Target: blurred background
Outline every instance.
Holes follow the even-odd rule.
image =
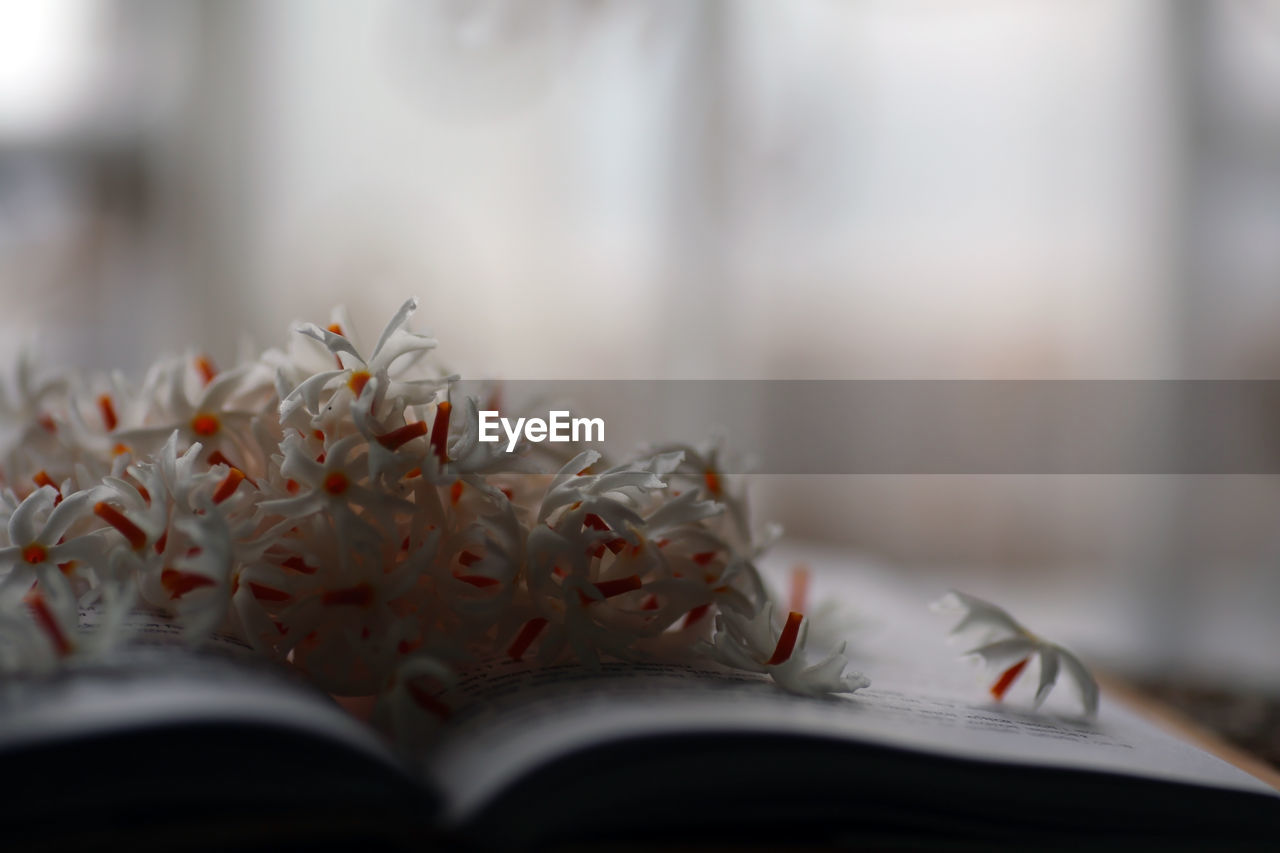
[[[196,346],[229,363],[243,339],[276,344],[296,318],[323,319],[341,301],[370,335],[410,293],[423,298],[419,322],[437,335],[446,365],[467,375],[536,378],[1142,379],[1280,378],[1280,1],[1083,0],[634,2],[630,0],[391,0],[346,4],[100,0],[0,0],[0,356],[32,337],[46,363],[142,370],[157,354]],[[909,577],[1026,603],[1100,659],[1133,674],[1280,692],[1280,485],[1274,477],[764,477],[758,514],[782,521],[794,538],[867,554]]]

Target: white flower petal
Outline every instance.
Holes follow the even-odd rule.
[[[963,656],[977,656],[989,663],[1001,664],[1019,660],[1028,656],[1036,651],[1037,647],[1035,643],[1023,636],[1018,636],[988,643],[965,652]]]
[[[964,616],[952,629],[951,633],[956,634],[975,626],[982,626],[993,630],[1016,634],[1026,634],[1026,630],[1003,609],[982,599],[952,589],[941,601],[934,605],[934,610],[964,610]]]
[[[387,342],[396,331],[407,322],[408,318],[415,312],[418,306],[417,298],[410,298],[404,302],[384,328],[371,354],[371,359],[376,359]]]
[[[1084,665],[1076,656],[1065,649],[1058,647],[1061,662],[1068,675],[1076,684],[1080,691],[1083,708],[1086,716],[1095,716],[1097,711],[1099,691],[1097,683]]]
[[[24,499],[14,511],[8,522],[8,533],[11,544],[23,547],[36,541],[39,535],[37,518],[48,512],[57,498],[57,491],[52,486],[42,486],[34,491]]]
[[[1059,667],[1059,655],[1057,646],[1047,645],[1042,645],[1039,651],[1040,669],[1040,678],[1035,697],[1034,704],[1038,707],[1044,700],[1055,683],[1058,675]]]

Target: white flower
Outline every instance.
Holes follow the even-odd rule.
[[[262,501],[258,506],[265,514],[297,519],[325,510],[334,520],[342,547],[353,547],[356,543],[374,538],[373,519],[390,518],[397,512],[404,513],[413,511],[413,504],[378,488],[376,483],[367,481],[368,467],[365,458],[363,438],[358,434],[350,435],[329,445],[318,461],[312,457],[308,443],[298,433],[290,432],[280,446],[284,453],[280,472],[297,485],[295,496]]]
[[[467,397],[463,404],[463,414],[458,433],[448,444],[447,458],[452,464],[452,469],[459,474],[482,474],[523,471],[533,473],[534,469],[521,453],[508,453],[500,443],[483,442],[479,441],[479,405],[474,397]]]
[[[390,374],[395,362],[402,361],[398,369],[402,373],[437,345],[434,339],[402,329],[418,306],[415,298],[404,303],[384,329],[370,356],[366,359],[358,350],[350,337],[353,330],[340,327],[323,329],[313,324],[300,325],[296,331],[316,340],[332,353],[339,368],[311,374],[283,398],[279,408],[281,421],[287,422],[301,406],[315,418],[322,416],[321,395],[325,390],[349,389],[352,400],[361,400],[370,379],[378,378],[378,383],[370,389],[366,405],[380,418],[383,400],[390,400],[398,407],[429,402],[448,381],[434,378],[404,379],[392,378]]]
[[[353,423],[366,442],[369,474],[370,480],[393,484],[411,469],[422,467],[422,459],[431,431],[429,424],[424,420],[405,420],[403,410],[397,411],[400,421],[393,426],[389,423],[376,421],[371,412],[365,406],[352,406],[351,413]],[[370,393],[377,397],[380,380],[376,377],[369,380]]]
[[[63,377],[55,375],[51,378],[37,379],[33,353],[29,347],[23,346],[19,351],[15,363],[11,383],[7,382],[0,389],[0,421],[17,422],[22,428],[34,423],[47,432],[56,432],[56,424],[50,409],[60,408],[69,382]]]
[[[841,644],[817,664],[805,666],[804,654],[809,622],[798,612],[791,611],[780,631],[774,630],[773,605],[770,601],[752,617],[728,609],[716,615],[715,634],[706,650],[709,655],[724,664],[734,668],[767,674],[780,686],[790,692],[805,695],[820,695],[852,692],[870,685],[870,681],[859,672],[844,672],[848,662],[844,654],[845,644]]]
[[[740,490],[735,490],[729,480],[720,439],[716,438],[695,447],[684,444],[667,445],[658,451],[665,454],[676,453],[681,454],[681,464],[673,471],[676,478],[699,489],[702,494],[726,507],[736,533],[744,543],[751,541],[751,532],[749,528],[749,513],[745,496]]]
[[[638,600],[643,597],[643,581],[638,575],[602,577],[597,560],[575,535],[566,535],[546,525],[538,525],[528,534],[526,568],[529,595],[541,627],[534,634],[550,626],[539,647],[539,661],[553,662],[567,646],[580,662],[592,667],[598,666],[601,652],[617,658],[629,657],[628,650],[636,639],[652,633],[648,617],[639,607]],[[512,657],[522,656],[509,650]]]
[[[170,526],[166,551],[174,550],[175,543],[177,552],[157,574],[151,573],[143,578],[142,591],[153,603],[160,604],[177,615],[188,640],[195,642],[203,641],[226,621],[230,598],[231,556],[231,542],[226,520],[212,506],[202,513],[176,518]]]
[[[1001,608],[982,599],[952,590],[933,609],[941,611],[961,611],[965,614],[950,632],[954,634],[981,628],[982,644],[965,654],[979,657],[986,664],[1006,667],[989,691],[999,701],[1034,656],[1039,658],[1040,676],[1034,700],[1035,707],[1039,707],[1055,684],[1061,667],[1079,689],[1084,712],[1089,716],[1096,714],[1099,694],[1097,683],[1080,660],[1071,652],[1032,633]]]
[[[251,364],[217,374],[201,390],[193,401],[186,390],[187,365],[183,362],[171,363],[159,379],[154,393],[159,405],[152,419],[162,419],[164,423],[117,430],[114,439],[128,447],[136,446],[145,451],[159,446],[176,432],[182,439],[184,447],[199,443],[203,447],[204,457],[213,462],[224,461],[228,452],[242,469],[248,464],[244,461],[256,454],[257,446],[250,432],[250,424],[256,413],[251,410],[229,408],[232,398],[243,391],[246,376],[251,373]]]
[[[95,497],[95,492],[88,490],[75,493],[60,500],[58,492],[53,486],[43,486],[33,492],[14,509],[7,525],[8,546],[0,549],[0,600],[11,600],[24,594],[38,580],[47,588],[69,587],[66,574],[74,570],[77,561],[104,562],[105,542],[97,533],[91,533],[65,540],[64,535],[73,524],[85,516],[84,507]]]
[[[412,593],[419,579],[419,567],[409,560],[396,563],[390,547],[384,542],[382,549],[358,550],[324,562],[309,580],[311,588],[295,593],[295,602],[286,605],[277,616],[287,630],[281,646],[292,650],[291,662],[327,690],[342,695],[368,695],[378,692],[421,629],[412,617]]]
[[[121,534],[139,561],[159,563],[176,552],[167,535],[172,518],[183,516],[197,510],[194,495],[198,487],[211,476],[209,471],[197,471],[197,463],[204,447],[197,442],[180,454],[177,450],[178,433],[174,432],[159,452],[148,461],[129,466],[126,473],[130,479],[110,476],[102,480],[111,490],[93,508],[94,514]],[[150,543],[154,549],[145,548]]]
[[[12,610],[20,600],[27,607],[37,626],[60,657],[75,652],[78,612],[72,576],[80,572],[82,563],[105,564],[105,540],[95,532],[69,538],[64,537],[74,523],[85,517],[84,506],[95,497],[93,491],[76,492],[63,500],[54,487],[43,486],[32,493],[14,509],[8,521],[7,534],[10,545],[0,549],[0,610]]]

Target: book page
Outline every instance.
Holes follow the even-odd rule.
[[[625,737],[706,732],[814,735],[968,759],[1110,772],[1231,789],[1275,794],[1275,790],[1241,770],[1167,734],[1103,695],[1097,719],[1082,719],[1068,685],[1060,684],[1041,712],[1032,711],[1027,695],[1038,677],[1031,665],[1004,702],[996,703],[985,689],[995,677],[957,659],[964,648],[947,645],[947,633],[959,616],[932,614],[923,600],[887,576],[865,567],[841,566],[837,573],[815,565],[809,600],[840,603],[836,613],[817,606],[811,646],[826,633],[848,637],[851,668],[868,675],[872,685],[853,694],[816,699],[785,694],[763,676],[726,671],[712,665],[605,663],[598,673],[572,663],[543,668],[509,660],[494,660],[465,670],[457,686],[442,695],[458,709],[428,762],[429,774],[446,799],[447,818],[459,822],[514,779],[548,761],[588,745]]]
[[[398,843],[378,845],[400,849],[401,834],[422,828],[436,811],[435,800],[421,786],[417,771],[398,758],[367,725],[353,718],[327,697],[278,665],[222,652],[150,646],[125,648],[91,661],[70,661],[51,673],[11,676],[0,681],[0,757],[14,782],[0,806],[0,817],[10,849],[90,849],[104,833],[166,847],[174,839],[210,839],[221,849],[259,848],[273,839],[290,847],[309,840],[362,849],[387,836]]]
[[[31,749],[76,740],[127,734],[152,728],[188,725],[276,726],[340,745],[385,766],[400,765],[380,737],[329,698],[280,666],[245,654],[233,637],[211,644],[198,651],[175,643],[169,621],[139,611],[135,616],[148,639],[90,661],[70,663],[55,672],[7,677],[0,685],[0,752]]]
[[[192,645],[175,618],[159,609],[146,605],[136,605],[123,616],[119,630],[126,639],[124,644],[133,647],[161,647],[188,648]],[[253,656],[257,654],[249,643],[227,630],[217,630],[202,638],[200,646],[205,649],[215,649],[231,655]],[[102,612],[95,606],[79,608],[79,626],[82,633],[96,629],[104,622]]]

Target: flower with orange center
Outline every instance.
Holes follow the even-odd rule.
[[[85,507],[93,499],[95,492],[83,489],[60,501],[58,491],[50,486],[41,486],[25,498],[10,514],[7,528],[8,540],[14,544],[0,549],[0,603],[14,600],[24,594],[37,579],[48,588],[60,589],[69,582],[58,564],[81,563],[99,564],[104,558],[106,543],[97,532],[66,538],[66,534],[73,524],[86,516]]]
[[[175,432],[179,434],[183,448],[196,443],[201,444],[204,459],[219,451],[242,464],[247,456],[256,452],[257,443],[251,438],[250,423],[255,415],[253,411],[235,408],[234,400],[246,387],[249,374],[246,366],[218,373],[191,399],[184,383],[187,372],[185,363],[165,374],[168,386],[165,390],[163,406],[147,418],[152,425],[115,430],[113,440],[141,452],[143,459],[149,451],[156,451]]]
[[[412,511],[414,505],[375,486],[376,482],[367,481],[366,449],[362,435],[350,435],[328,445],[320,462],[314,456],[314,449],[300,434],[287,434],[281,445],[285,455],[280,471],[284,478],[296,484],[296,490],[285,492],[288,496],[262,501],[258,506],[264,513],[290,518],[302,518],[317,512],[328,512],[333,518],[343,547],[349,546],[358,536],[363,536],[370,524],[361,518],[361,509],[381,512]]]
[[[726,608],[716,615],[714,633],[711,644],[701,644],[700,648],[722,663],[738,669],[766,673],[780,686],[790,692],[806,695],[820,695],[852,692],[870,685],[869,680],[859,672],[845,672],[848,663],[843,642],[817,664],[806,666],[804,651],[810,622],[799,612],[790,612],[780,629],[775,628],[773,605],[771,601],[750,616]]]
[[[1039,681],[1034,698],[1034,706],[1039,708],[1056,682],[1060,669],[1064,669],[1079,691],[1084,713],[1088,716],[1096,715],[1099,693],[1097,683],[1082,662],[1064,647],[1047,641],[1028,630],[1003,609],[987,601],[961,592],[952,591],[933,607],[939,611],[959,611],[964,615],[951,631],[953,635],[966,631],[979,630],[982,637],[982,644],[966,653],[1000,669],[1001,673],[990,689],[991,694],[998,702],[1002,699],[1033,658],[1039,658]]]
[[[351,330],[342,325],[332,325],[326,329],[309,323],[296,328],[298,332],[320,343],[337,359],[339,369],[318,372],[306,378],[282,399],[279,410],[281,420],[289,422],[297,411],[304,408],[314,419],[320,417],[325,407],[320,404],[324,392],[345,387],[351,392],[353,400],[370,409],[377,409],[383,399],[397,400],[400,406],[426,404],[447,381],[436,379],[403,379],[392,376],[393,365],[401,373],[403,366],[412,364],[437,344],[434,339],[407,331],[404,326],[417,307],[417,300],[411,299],[404,303],[384,329],[369,357],[363,356],[351,338]],[[378,379],[371,394],[364,394],[372,379]]]
[[[673,472],[673,481],[695,488],[706,497],[724,506],[741,540],[745,543],[752,539],[747,508],[744,495],[731,487],[731,482],[726,472],[732,470],[723,457],[722,449],[716,440],[696,447],[683,444],[672,444],[661,449],[667,452],[679,452],[683,454],[683,459],[678,469]]]

